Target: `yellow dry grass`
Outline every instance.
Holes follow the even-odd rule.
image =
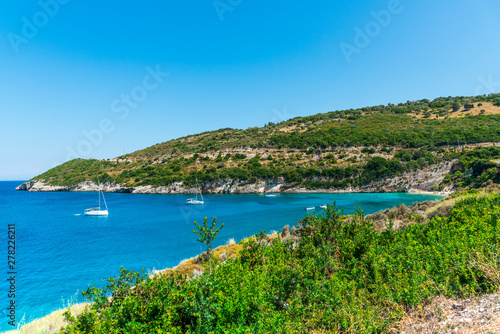
[[[188,259],[182,261],[175,267],[162,270],[155,272],[161,274],[171,274],[175,273],[180,274],[184,276],[189,276],[194,275],[195,271],[202,272],[204,269],[204,264],[202,260],[200,254],[198,256]],[[219,260],[224,253],[226,259],[232,259],[236,258],[243,247],[241,244],[235,244],[233,239],[231,239],[228,245],[222,245],[212,250],[213,259]]]
[[[290,126],[286,126],[279,128],[279,130],[278,131],[287,133],[290,132],[294,131],[297,127],[296,125],[292,125]],[[298,132],[303,132],[306,130],[301,130]]]
[[[434,213],[439,212],[443,208],[448,207],[452,207],[458,202],[465,199],[473,197],[474,198],[478,198],[478,199],[483,197],[488,194],[487,193],[486,191],[482,191],[477,194],[465,194],[461,196],[450,198],[452,197],[448,197],[437,202],[437,204],[429,208],[425,211],[425,216],[427,217],[431,217]]]
[[[481,110],[484,110],[484,115],[500,114],[500,107],[494,105],[490,102],[482,102],[482,106],[478,106],[478,103],[474,103],[474,107],[466,111],[462,106],[458,111],[450,113],[444,116],[437,117],[437,119],[443,119],[446,117],[454,118],[470,116],[476,116],[481,114]],[[425,118],[423,111],[418,114],[411,114],[418,119]],[[435,119],[437,115],[433,115],[429,118]]]
[[[68,309],[60,309],[42,318],[33,321],[22,326],[21,329],[4,332],[4,334],[47,334],[58,333],[62,326],[64,326],[68,323],[64,320],[63,313]],[[85,307],[88,303],[81,303],[70,306],[71,312],[73,314],[77,314],[81,312]]]

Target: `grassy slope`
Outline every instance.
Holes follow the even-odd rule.
[[[50,170],[34,178],[55,185],[72,185],[84,181],[100,178],[102,182],[110,181],[126,186],[149,185],[160,186],[182,181],[189,185],[193,183],[195,173],[202,182],[233,178],[242,180],[270,179],[282,176],[289,182],[297,182],[305,178],[326,176],[313,171],[307,175],[304,169],[311,168],[320,171],[351,166],[357,168],[335,179],[341,187],[361,182],[362,169],[371,158],[372,153],[345,149],[345,147],[355,147],[378,146],[376,152],[387,158],[393,158],[396,150],[381,151],[380,147],[409,148],[432,147],[460,142],[475,143],[500,141],[500,96],[493,95],[488,97],[481,96],[469,98],[462,97],[437,99],[433,101],[423,100],[394,105],[369,107],[355,110],[338,111],[306,117],[299,117],[277,124],[269,124],[261,128],[250,128],[246,130],[224,129],[176,139],[110,160],[73,160]],[[471,103],[474,107],[468,110],[460,109],[454,112],[451,108],[456,101]],[[444,152],[432,151],[438,160],[444,157]],[[293,170],[304,171],[299,175],[290,175]],[[259,159],[250,159],[257,154]]]

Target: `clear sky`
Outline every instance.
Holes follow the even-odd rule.
[[[432,0],[318,1],[312,3],[277,0],[137,1],[53,0],[29,1],[3,0],[0,6],[0,180],[21,180],[30,178],[73,157],[111,158],[178,137],[226,127],[245,128],[328,111],[443,96],[470,95],[500,92],[499,2],[495,0],[471,1]]]

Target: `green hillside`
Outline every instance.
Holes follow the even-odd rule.
[[[136,186],[141,185],[164,186],[177,182],[192,185],[196,176],[202,183],[231,179],[242,180],[251,183],[259,179],[274,179],[281,177],[287,182],[311,188],[333,187],[338,188],[361,185],[385,176],[390,176],[417,169],[440,161],[459,157],[463,152],[449,146],[467,143],[500,142],[500,93],[486,96],[438,98],[432,101],[428,100],[410,101],[396,105],[377,106],[332,112],[305,117],[299,117],[276,124],[270,123],[263,127],[243,130],[233,129],[223,129],[180,138],[146,148],[114,159],[100,160],[90,160],[77,159],[58,166],[34,178],[55,185],[67,186],[90,180],[117,183],[123,186]],[[498,158],[497,152],[488,152],[488,158]]]

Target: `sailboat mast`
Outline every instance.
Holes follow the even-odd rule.
[[[198,198],[197,200],[198,189],[198,185],[197,176],[195,176],[196,184],[195,195],[195,199],[197,202]]]
[[[98,179],[98,191],[99,205],[99,211],[100,209],[100,183]]]
[[[105,203],[106,211],[108,210],[107,204],[103,193],[101,190],[101,194],[104,202]]]
[[[200,192],[201,200],[203,203],[204,200],[203,199],[202,190],[200,186]]]

